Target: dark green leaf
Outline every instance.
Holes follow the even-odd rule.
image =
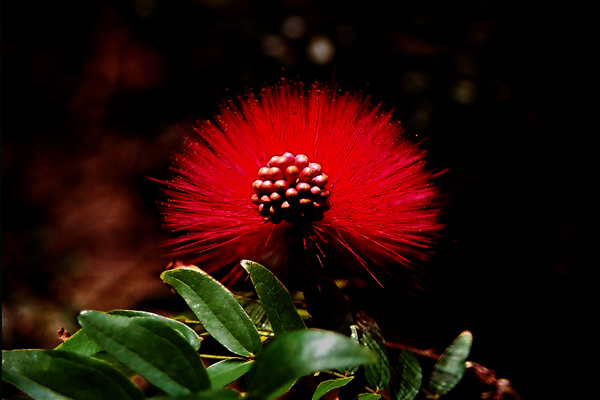
[[[198,354],[180,333],[162,321],[152,318],[130,318],[91,311],[81,312],[78,319],[80,324],[90,337],[96,341],[105,351],[134,371],[141,375],[149,382],[170,394],[185,394],[210,388],[210,382]]]
[[[274,333],[278,335],[297,330],[306,328],[302,320],[298,314],[288,291],[271,271],[259,264],[248,260],[244,260],[240,263],[249,273],[262,305],[266,312]]]
[[[359,340],[362,344],[374,351],[380,357],[377,363],[364,366],[364,370],[365,376],[369,384],[378,391],[385,390],[389,384],[391,376],[391,372],[387,355],[386,345],[380,329],[374,320],[367,316],[365,313],[359,312],[356,316],[356,321],[360,329],[361,334]]]
[[[449,392],[462,378],[466,370],[466,361],[468,357],[472,343],[472,334],[468,331],[464,331],[459,335],[445,351],[440,358],[435,366],[430,379],[429,384],[430,389],[433,394],[443,395]]]
[[[310,329],[291,332],[275,338],[257,357],[254,365],[249,372],[246,378],[246,387],[249,398],[264,399],[272,399],[281,394],[299,378],[315,372],[354,366],[377,362],[377,356],[370,350],[356,343],[351,339],[340,334],[328,331]]]
[[[114,368],[119,372],[125,376],[131,378],[138,374],[134,371],[133,371],[114,357],[104,351],[99,352],[92,355],[93,358],[104,362],[108,364]]]
[[[18,350],[16,351],[3,351],[2,358],[2,376],[4,380],[14,385],[34,399],[46,400],[73,399],[77,400],[134,399],[144,399],[143,394],[126,378],[105,363],[73,352],[57,350]]]
[[[346,378],[341,378],[323,381],[318,385],[316,390],[313,395],[312,400],[318,400],[324,395],[332,390],[342,387],[349,383],[354,377],[348,377]]]
[[[206,330],[227,349],[236,354],[246,356],[251,356],[258,352],[262,346],[259,335],[251,320],[243,310],[230,291],[217,281],[202,271],[188,268],[180,268],[169,270],[162,273],[161,278],[177,290],[197,316]]]
[[[392,384],[391,393],[394,397],[395,400],[413,400],[419,392],[422,380],[422,373],[420,365],[410,351],[404,350],[400,355],[394,374],[395,376]]]
[[[152,318],[161,322],[169,326],[177,331],[188,341],[195,351],[198,351],[200,347],[200,340],[195,331],[179,321],[152,313],[142,311],[128,310],[115,310],[108,312],[108,314],[122,316],[130,318]]]
[[[151,398],[154,400],[237,400],[242,398],[242,395],[234,390],[225,388],[226,389],[214,389],[201,392],[195,394],[181,395],[171,395],[155,397]]]
[[[357,325],[353,324],[354,325],[350,325],[350,330],[351,332],[350,337],[354,342],[358,344],[360,343],[358,329],[359,329]],[[348,368],[340,368],[339,371],[345,375],[351,375],[355,374],[358,370],[360,366],[354,366],[356,367]]]
[[[227,359],[213,364],[206,369],[211,382],[211,386],[214,388],[221,388],[236,380],[244,374],[250,369],[254,362],[241,359]]]
[[[200,347],[200,341],[198,335],[190,328],[184,324],[162,316],[148,312],[128,310],[115,310],[107,313],[111,315],[117,315],[132,318],[137,318],[141,317],[148,318],[154,318],[163,322],[181,333],[197,352]],[[67,340],[56,347],[56,350],[62,350],[69,351],[84,355],[94,355],[103,349],[92,339],[87,335],[84,329],[80,329]]]
[[[262,331],[261,334],[269,333],[269,336],[273,336],[273,330],[269,321],[265,310],[259,300],[244,297],[236,296],[235,297],[244,310],[248,315],[256,328],[260,331]]]

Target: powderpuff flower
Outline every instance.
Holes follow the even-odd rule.
[[[213,121],[199,121],[187,135],[183,151],[174,157],[175,179],[165,182],[168,201],[160,206],[167,225],[177,236],[167,243],[173,257],[185,259],[230,284],[243,275],[239,260],[248,259],[264,264],[285,281],[302,279],[321,268],[339,271],[340,267],[352,275],[382,282],[381,278],[389,275],[398,279],[413,276],[414,263],[426,258],[441,226],[438,221],[439,211],[435,204],[438,192],[433,182],[435,175],[424,167],[425,152],[404,136],[400,122],[392,120],[390,111],[382,111],[380,105],[374,105],[361,93],[343,92],[315,83],[307,92],[302,84],[283,80],[274,86],[263,87],[257,95],[250,92],[238,96],[238,100],[223,103]]]

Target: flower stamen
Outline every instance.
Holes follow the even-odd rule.
[[[326,211],[330,208],[328,200],[330,193],[326,188],[330,178],[322,172],[322,166],[315,162],[311,162],[305,154],[292,155],[289,151],[280,156],[273,156],[266,165],[258,170],[258,179],[252,183],[253,192],[250,201],[257,206],[257,211],[264,217],[268,217],[272,223],[278,224],[284,220],[291,223],[308,223],[322,220]]]

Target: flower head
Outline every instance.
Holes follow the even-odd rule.
[[[247,93],[222,105],[213,121],[199,121],[188,134],[183,152],[175,157],[173,169],[177,175],[165,189],[170,200],[162,206],[167,226],[180,235],[168,243],[174,257],[184,257],[212,274],[220,274],[225,281],[234,281],[243,274],[238,261],[245,259],[254,260],[270,268],[281,277],[296,278],[306,272],[307,264],[317,268],[348,268],[360,276],[370,276],[376,280],[387,274],[398,277],[410,275],[415,261],[425,258],[440,226],[438,222],[439,210],[433,205],[438,193],[432,182],[434,175],[424,168],[424,151],[404,136],[400,123],[391,119],[391,111],[383,111],[361,94],[342,93],[316,83],[306,93],[303,84],[282,81],[277,85],[262,88],[258,95]]]

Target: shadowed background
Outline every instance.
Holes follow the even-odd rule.
[[[541,2],[472,1],[370,2],[323,1],[131,0],[75,2],[23,2],[3,7],[2,254],[2,349],[30,347],[47,348],[58,345],[57,328],[76,331],[75,314],[84,309],[134,308],[167,313],[180,305],[157,277],[169,260],[161,258],[160,242],[167,237],[155,204],[161,191],[147,176],[167,180],[170,155],[182,145],[181,129],[197,118],[211,118],[217,102],[284,76],[306,82],[336,80],[341,90],[366,90],[373,100],[395,109],[394,117],[404,122],[408,135],[425,141],[430,169],[450,169],[440,179],[446,228],[435,261],[428,265],[428,287],[419,303],[408,306],[394,302],[394,294],[375,292],[374,318],[393,333],[408,324],[414,344],[441,349],[465,328],[474,332],[472,359],[512,380],[523,398],[570,390],[577,382],[576,372],[564,372],[561,363],[577,362],[568,348],[559,357],[551,350],[580,336],[577,310],[586,309],[586,251],[594,245],[583,229],[590,223],[584,210],[590,190],[584,177],[587,129],[579,125],[587,83],[584,77],[586,26],[570,15],[546,10]]]

